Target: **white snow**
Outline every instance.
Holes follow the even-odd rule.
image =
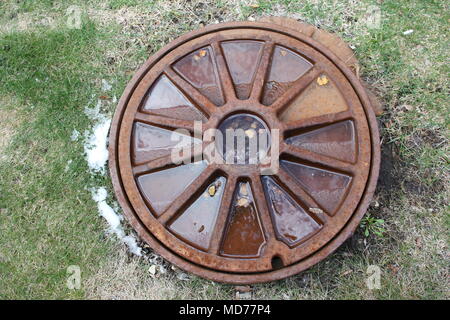
[[[111,121],[100,112],[102,102],[99,98],[95,107],[93,109],[86,105],[84,112],[95,123],[92,134],[88,131],[85,132],[85,139],[84,150],[86,154],[88,165],[91,171],[104,173],[104,169],[108,156],[107,143],[108,133]]]
[[[415,31],[411,29],[410,29],[405,31],[404,30],[403,35],[408,35],[413,33]]]
[[[95,107],[92,108],[88,106],[90,105],[85,106],[84,113],[92,120],[98,120],[103,119],[106,117],[101,113],[100,109],[102,104],[102,100],[98,99]]]
[[[71,165],[73,161],[71,159],[69,160],[68,161],[65,168],[65,172],[68,172],[70,168],[70,164]]]
[[[108,158],[107,142],[109,127],[112,120],[104,118],[106,119],[101,119],[94,127],[91,135],[88,131],[86,134],[86,141],[84,147],[89,168],[91,169],[91,171],[104,173],[105,165]]]
[[[98,210],[100,215],[106,220],[109,225],[110,232],[115,234],[118,238],[126,244],[132,253],[138,256],[142,256],[142,249],[138,246],[135,238],[130,235],[126,235],[121,225],[122,217],[115,212],[112,207],[108,205],[106,201],[107,195],[107,190],[103,187],[91,189],[92,195],[92,199],[97,202]]]
[[[80,135],[79,130],[78,132],[75,128],[72,132],[71,137],[70,136],[71,141],[74,141],[78,140],[78,139]]]
[[[100,112],[102,102],[99,98],[95,107],[91,108],[88,106],[85,107],[85,113],[94,123],[92,131],[85,131],[85,138],[84,149],[89,168],[92,175],[101,174],[105,174],[105,166],[108,159],[107,141],[111,120]],[[118,238],[128,246],[130,252],[138,256],[142,256],[142,250],[138,245],[135,238],[131,235],[126,235],[121,224],[123,217],[116,212],[107,202],[107,191],[105,187],[91,188],[92,198],[97,204],[99,213],[108,223],[110,232],[115,234]]]
[[[108,83],[105,79],[102,79],[102,90],[105,91],[110,91],[112,89],[112,85]]]

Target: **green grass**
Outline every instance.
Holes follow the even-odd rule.
[[[173,271],[153,279],[148,271],[150,262],[128,256],[115,238],[109,235],[89,191],[92,186],[107,186],[112,196],[110,177],[90,174],[83,153],[83,140],[71,141],[70,137],[74,128],[82,134],[93,126],[84,112],[85,106],[93,106],[101,94],[101,78],[114,85],[108,95],[119,97],[135,69],[162,46],[185,32],[210,23],[232,20],[256,19],[262,15],[281,14],[299,18],[338,34],[355,48],[362,75],[373,87],[384,103],[385,113],[380,120],[385,162],[375,200],[380,204],[369,208],[370,217],[384,220],[382,238],[371,232],[365,237],[363,228],[333,255],[304,273],[282,281],[254,286],[253,298],[298,299],[408,299],[448,299],[448,247],[449,243],[448,178],[448,131],[449,123],[448,86],[448,32],[449,10],[443,1],[353,1],[314,1],[266,0],[235,3],[230,1],[154,1],[112,0],[104,4],[88,1],[1,1],[0,6],[0,117],[2,121],[0,151],[0,299],[128,298],[234,298],[233,286],[217,284],[195,277],[188,281],[178,280]],[[363,19],[367,5],[378,5],[382,13],[380,29],[367,29]],[[368,290],[365,284],[367,266],[379,265],[382,273],[381,290]],[[79,265],[82,272],[82,290],[69,290],[66,285],[68,265]],[[68,29],[66,11],[74,2],[83,12],[81,29]],[[106,102],[103,112],[110,116],[115,106]],[[52,17],[53,25],[42,24],[42,17]],[[402,33],[409,29],[415,30],[410,36]]]

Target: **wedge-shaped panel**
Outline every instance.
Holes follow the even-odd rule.
[[[206,118],[183,94],[165,75],[161,75],[153,84],[143,102],[143,110],[158,115],[164,116],[169,118],[195,121],[193,120],[202,121],[206,121]]]
[[[240,182],[237,186],[233,199],[225,235],[221,250],[221,254],[225,256],[250,257],[255,257],[259,256],[261,248],[265,241],[260,222],[257,210],[250,185],[248,182]]]
[[[181,59],[173,65],[175,70],[203,94],[218,106],[223,105],[224,101],[223,95],[221,89],[216,67],[215,62],[212,57],[212,49],[209,47],[204,47],[189,54]]]
[[[203,172],[207,165],[206,161],[202,161],[165,169],[142,175],[137,178],[137,183],[143,195],[158,216],[163,213],[176,198]]]
[[[348,110],[348,107],[342,95],[331,80],[326,75],[322,75],[314,81],[302,92],[297,97],[287,108],[281,116],[281,120],[287,122],[329,114],[336,113]]]
[[[238,41],[227,41],[222,43],[222,47],[224,54],[235,88],[236,94],[239,99],[248,99],[250,94],[255,73],[258,63],[263,43],[258,41],[242,40]]]
[[[205,189],[203,193],[177,218],[171,223],[169,228],[172,231],[183,239],[191,243],[195,246],[203,250],[207,250],[208,249],[218,213],[220,208],[224,189],[225,189],[226,179],[225,177],[219,177]]]
[[[333,215],[340,204],[346,193],[351,181],[351,177],[347,175],[307,165],[285,160],[280,161],[282,167],[305,189],[328,214]]]
[[[289,246],[293,246],[308,238],[321,228],[321,224],[313,218],[290,196],[288,192],[284,189],[269,176],[263,176],[262,179],[264,190],[269,209],[275,226],[278,237]]]
[[[300,55],[286,48],[277,45],[274,49],[271,63],[263,93],[262,103],[265,105],[270,105],[282,95],[287,90],[292,86],[293,82],[297,80],[312,67],[312,64]]]
[[[350,120],[349,120],[323,127],[290,137],[285,141],[289,144],[340,160],[352,163],[356,162],[356,141],[354,123]]]
[[[159,158],[170,154],[174,148],[186,148],[195,144],[202,143],[199,139],[158,127],[142,123],[136,122],[134,125],[133,154],[133,163],[141,163]]]

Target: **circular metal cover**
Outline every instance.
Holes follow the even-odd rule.
[[[366,209],[375,187],[379,164],[378,128],[366,93],[355,75],[330,50],[299,32],[275,24],[246,22],[214,25],[182,36],[162,49],[145,63],[130,82],[119,103],[110,134],[110,167],[115,191],[127,218],[140,235],[156,252],[183,269],[216,281],[235,283],[252,283],[276,280],[298,273],[323,259],[338,247],[356,228]],[[212,161],[205,151],[208,144],[202,137],[211,128],[224,133],[228,128],[241,129],[248,135],[253,128],[272,140],[266,151],[275,158],[278,169],[267,170],[267,165],[260,161],[229,164]],[[183,163],[174,163],[173,150],[181,146],[187,147],[193,154],[181,156]],[[223,144],[212,143],[220,157],[226,158]]]

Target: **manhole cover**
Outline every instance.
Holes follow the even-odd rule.
[[[128,219],[139,234],[155,251],[182,269],[213,280],[234,283],[251,283],[275,280],[295,274],[313,265],[327,256],[352,234],[365,211],[375,188],[379,163],[379,145],[376,121],[365,91],[358,79],[345,64],[323,45],[299,32],[276,24],[244,22],[214,25],[180,37],[151,57],[132,79],[121,99],[114,119],[110,137],[110,167],[117,197]],[[241,146],[233,136],[226,136],[231,128],[244,134]],[[257,158],[251,156],[251,139],[257,139]],[[221,133],[222,138],[208,138],[211,132]]]

